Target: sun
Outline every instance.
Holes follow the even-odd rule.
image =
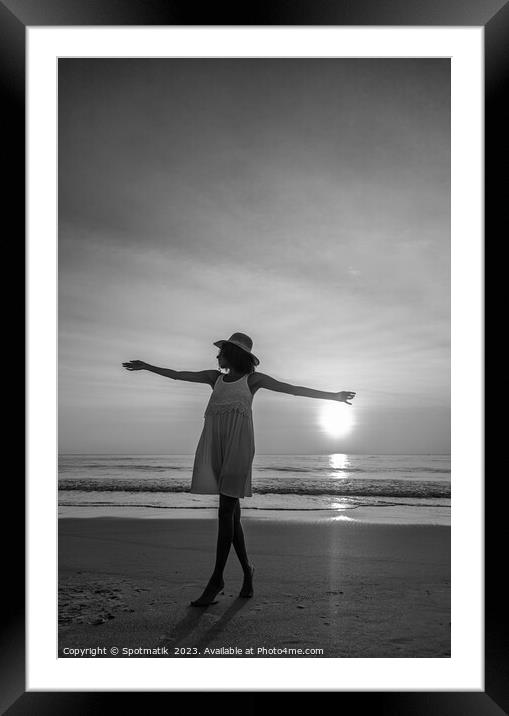
[[[340,437],[347,434],[352,428],[354,424],[353,416],[351,407],[343,403],[335,402],[331,402],[322,407],[320,415],[320,422],[324,430],[332,437]]]

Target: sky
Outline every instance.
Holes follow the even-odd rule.
[[[65,453],[193,454],[199,438],[211,386],[167,379],[149,372],[126,372],[121,363],[134,359],[177,370],[217,369],[215,341],[239,331],[251,336],[261,371],[285,382],[327,391],[356,391],[352,406],[260,389],[253,399],[256,453],[445,453],[450,451],[450,64],[448,59],[170,59],[86,59],[59,59],[59,451]]]

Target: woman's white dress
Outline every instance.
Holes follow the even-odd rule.
[[[254,432],[252,414],[252,396],[248,383],[248,374],[230,383],[224,380],[224,374],[219,374],[204,414],[204,424],[195,454],[190,492],[196,494],[221,494],[240,498],[252,496],[252,464],[255,452]]]

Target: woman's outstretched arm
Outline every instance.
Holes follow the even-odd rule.
[[[349,401],[355,397],[356,393],[351,391],[332,392],[317,390],[301,386],[297,386],[277,380],[268,375],[257,372],[254,375],[258,376],[254,384],[260,388],[265,388],[274,391],[299,396],[339,401],[352,405]]]
[[[145,370],[176,380],[192,382],[207,383],[213,386],[220,372],[217,370],[191,371],[176,371],[171,369],[154,366],[139,360],[134,360],[123,363],[123,367],[130,371]]]

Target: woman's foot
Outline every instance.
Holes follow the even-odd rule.
[[[190,602],[190,605],[199,607],[206,606],[217,603],[218,600],[215,600],[216,595],[224,589],[224,581],[221,579],[220,583],[211,578],[204,591],[200,597],[196,600]]]
[[[254,567],[255,566],[251,565],[248,572],[244,574],[244,579],[242,588],[239,594],[239,597],[248,598],[252,597],[254,593],[253,584]]]

